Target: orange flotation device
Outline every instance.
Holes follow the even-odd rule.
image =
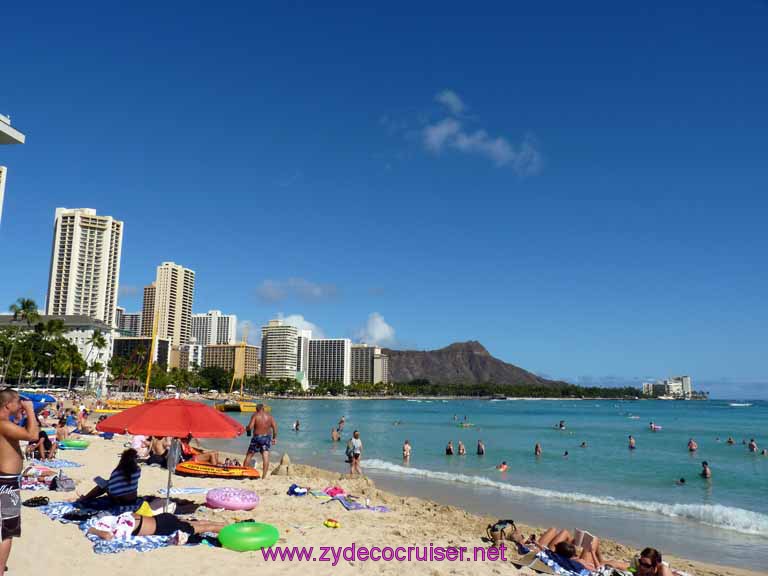
[[[256,479],[260,478],[260,472],[254,468],[238,466],[218,466],[210,464],[191,461],[178,463],[175,470],[176,474],[187,476],[243,479]]]

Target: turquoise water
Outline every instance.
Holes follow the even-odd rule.
[[[741,441],[755,438],[761,448],[768,447],[768,402],[754,401],[748,406],[735,406],[726,401],[687,402],[547,401],[448,401],[434,400],[346,401],[271,401],[281,431],[275,453],[288,452],[293,460],[343,471],[344,443],[353,430],[358,429],[364,442],[363,469],[383,486],[401,493],[433,497],[482,512],[515,514],[524,521],[586,527],[640,546],[652,543],[671,552],[708,561],[765,569],[768,564],[768,456],[749,453]],[[330,442],[330,430],[343,414],[347,420],[342,443]],[[445,456],[447,440],[466,444],[467,456]],[[406,438],[414,446],[410,463],[403,466],[400,447]],[[710,482],[699,477],[702,460],[709,461],[714,475]],[[247,439],[238,439],[219,446],[243,453]],[[486,444],[486,456],[478,457],[475,453],[478,438]],[[690,437],[696,440],[700,449],[693,455],[686,448]],[[637,450],[627,450],[627,435],[636,437]],[[533,453],[535,442],[541,442],[544,454],[538,459]],[[494,467],[505,459],[511,468],[504,474]],[[289,428],[298,417],[302,430],[296,434]],[[649,431],[650,420],[664,427],[660,432]],[[560,420],[566,420],[566,430],[554,429]],[[466,417],[472,428],[456,427]],[[686,486],[676,486],[675,479],[685,477]],[[725,444],[729,435],[737,441],[735,445]]]

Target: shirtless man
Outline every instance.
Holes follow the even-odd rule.
[[[12,538],[21,536],[20,490],[19,477],[22,470],[23,459],[19,441],[37,441],[39,433],[39,426],[34,414],[33,402],[27,400],[21,401],[17,392],[8,387],[0,389],[0,539],[0,575],[5,571],[7,561],[11,551]],[[26,427],[21,427],[9,420],[10,416],[15,416],[19,419],[26,414]]]
[[[249,436],[253,433],[243,464],[244,467],[249,467],[256,452],[261,452],[263,466],[262,471],[262,479],[266,478],[268,472],[269,460],[269,452],[272,445],[276,444],[277,440],[277,425],[272,415],[266,412],[263,404],[257,404],[256,411],[252,416],[245,430]]]
[[[402,449],[403,463],[409,463],[412,448],[409,442],[410,441],[406,439],[404,442]]]

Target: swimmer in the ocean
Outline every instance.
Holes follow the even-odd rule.
[[[633,436],[629,434],[628,441],[628,446],[629,450],[635,450],[636,448],[636,442]]]
[[[454,455],[454,449],[452,441],[449,441],[446,447],[445,452],[446,455]]]
[[[711,479],[712,475],[712,472],[707,461],[703,461],[705,462],[702,462],[702,470],[700,474],[703,478],[707,479]]]
[[[585,441],[583,441],[580,446],[582,448],[587,448],[588,446],[587,447],[587,442]]]
[[[464,445],[462,441],[458,441],[458,448],[457,446],[458,451],[458,455],[464,455],[466,454],[466,450]]]
[[[508,470],[508,466],[506,461],[501,461],[503,462],[496,467],[498,471],[504,472]]]
[[[696,452],[698,448],[697,444],[693,438],[690,438],[688,444],[688,448],[689,452]]]
[[[542,455],[542,449],[541,444],[537,442],[535,445],[534,454],[538,457]]]
[[[486,454],[485,453],[485,448],[484,444],[482,440],[478,440],[477,447],[477,455],[481,456]]]
[[[681,486],[685,485],[686,481],[684,477],[683,479],[682,476],[680,479],[675,481],[675,484],[679,486]]]

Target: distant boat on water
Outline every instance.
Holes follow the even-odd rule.
[[[735,407],[749,407],[753,405],[750,403],[729,403],[730,406]]]

